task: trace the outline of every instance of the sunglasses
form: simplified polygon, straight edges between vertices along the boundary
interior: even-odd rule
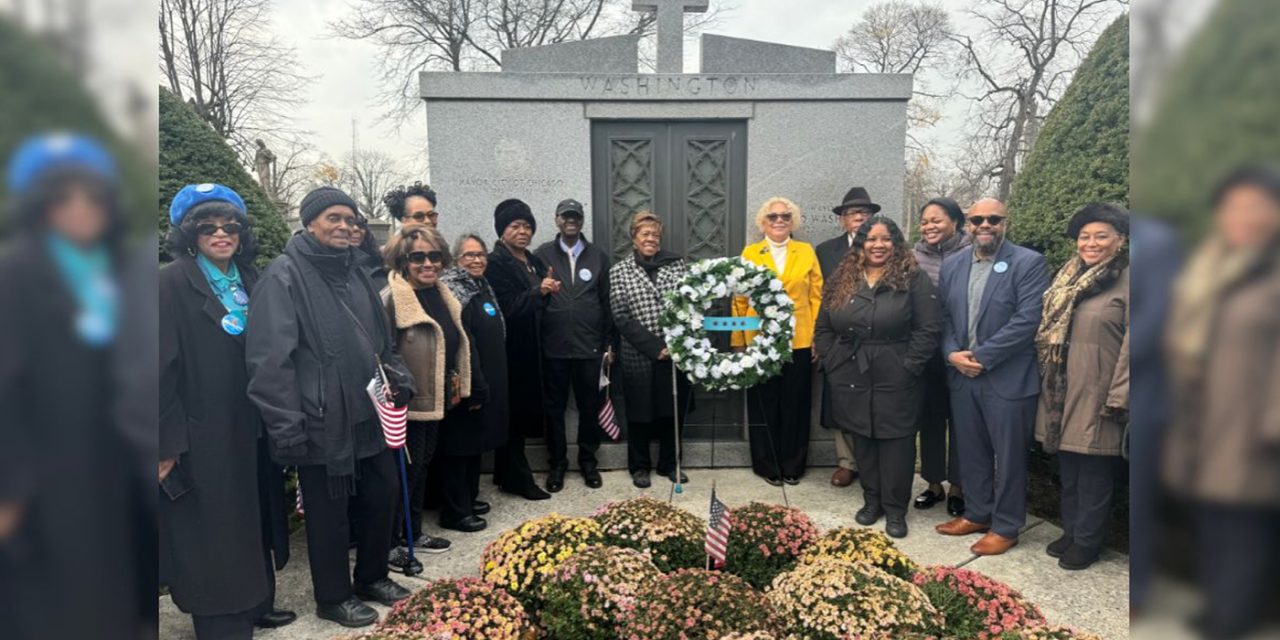
[[[440,251],[433,251],[427,252],[419,251],[409,252],[407,257],[410,264],[423,264],[429,260],[433,263],[441,263],[443,260],[443,253]]]
[[[422,212],[418,212],[408,215],[407,217],[412,220],[420,223],[424,223],[428,220],[435,221],[438,219],[439,213],[438,209],[433,211],[424,213]]]
[[[968,217],[968,222],[975,227],[979,227],[985,222],[992,226],[1000,226],[1005,220],[1007,216],[995,215],[982,216],[972,216]]]
[[[463,253],[459,256],[461,259],[472,260],[476,260],[483,259],[487,258],[487,254],[483,252],[474,251],[476,252],[467,252]]]
[[[215,234],[220,230],[229,236],[236,236],[242,231],[243,225],[236,222],[232,222],[219,225],[210,223],[200,224],[196,226],[195,230],[198,236],[211,236]]]
[[[776,222],[780,220],[784,222],[791,222],[792,218],[792,213],[770,213],[766,215],[766,219],[770,222]]]

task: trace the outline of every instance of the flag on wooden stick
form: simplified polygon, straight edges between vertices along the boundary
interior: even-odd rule
[[[612,440],[617,441],[620,437],[620,428],[617,422],[615,412],[609,392],[610,380],[608,376],[607,360],[608,354],[602,360],[602,365],[599,386],[603,399],[598,416],[598,424],[604,432]]]
[[[384,375],[380,369],[367,386],[367,391],[373,403],[383,430],[385,440],[388,447],[395,449],[404,447],[406,438],[408,406],[395,407],[390,397],[390,393]]]

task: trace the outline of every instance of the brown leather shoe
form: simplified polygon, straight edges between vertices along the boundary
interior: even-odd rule
[[[985,525],[973,522],[968,520],[963,517],[957,517],[947,522],[935,526],[935,531],[943,535],[960,536],[989,531],[989,525]]]
[[[985,556],[1001,555],[1018,544],[1018,538],[1006,538],[993,532],[988,532],[977,542],[972,545],[970,549],[974,554]]]
[[[831,485],[838,487],[846,487],[852,484],[858,475],[856,471],[838,467],[831,477]]]

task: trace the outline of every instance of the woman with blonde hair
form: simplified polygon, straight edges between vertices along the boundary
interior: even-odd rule
[[[795,203],[783,197],[774,197],[765,201],[757,211],[755,221],[764,239],[744,248],[741,257],[745,260],[768,268],[774,272],[794,304],[794,335],[791,343],[792,359],[783,366],[781,374],[751,389],[751,407],[763,412],[765,425],[752,425],[749,434],[753,471],[772,485],[797,484],[805,471],[810,427],[812,363],[816,357],[813,348],[814,325],[821,305],[823,277],[818,259],[812,245],[791,238],[801,225],[801,211]],[[734,297],[733,308],[735,316],[755,316],[745,297]],[[732,343],[735,348],[745,348],[754,338],[755,332],[746,331],[733,333]]]

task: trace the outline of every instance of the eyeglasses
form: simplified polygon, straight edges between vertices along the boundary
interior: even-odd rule
[[[776,222],[780,220],[784,222],[791,222],[792,218],[792,214],[788,212],[789,213],[770,213],[765,216],[769,222]]]
[[[838,215],[842,217],[860,215],[866,216],[871,215],[872,212],[868,209],[860,208],[848,208],[841,211]]]
[[[209,223],[197,225],[195,230],[198,235],[203,236],[211,236],[215,234],[220,230],[230,236],[237,236],[243,229],[243,225],[235,222],[231,222],[220,225]]]
[[[435,221],[438,219],[439,213],[438,209],[430,212],[417,212],[407,215],[406,217],[418,223],[424,223],[428,220]]]
[[[462,253],[459,257],[460,259],[471,260],[478,260],[488,258],[486,253],[477,251],[469,252]]]
[[[984,222],[985,222],[991,226],[1000,226],[1005,220],[1007,216],[995,215],[982,216],[972,216],[968,217],[968,221],[972,226],[977,227],[982,226]]]
[[[443,253],[440,251],[433,251],[427,252],[419,251],[409,252],[407,257],[410,264],[422,264],[429,260],[433,263],[441,263],[443,260]]]

